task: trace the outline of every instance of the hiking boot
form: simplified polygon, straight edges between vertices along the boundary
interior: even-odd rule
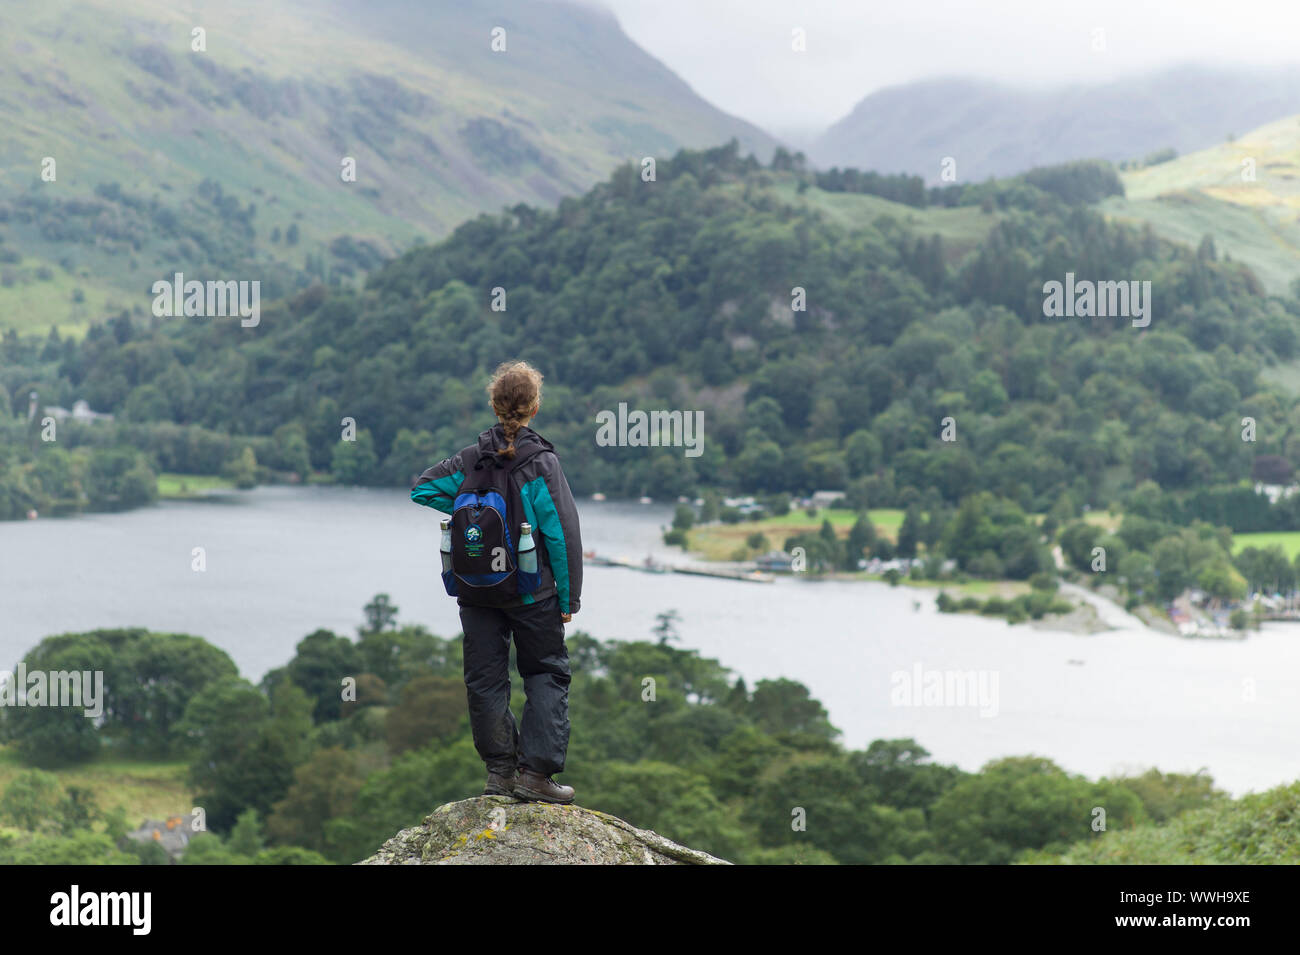
[[[574,787],[558,784],[551,778],[529,770],[522,770],[516,780],[512,794],[523,800],[563,804],[571,803],[575,795]]]
[[[489,771],[483,795],[513,796],[517,771],[511,771],[508,775]]]

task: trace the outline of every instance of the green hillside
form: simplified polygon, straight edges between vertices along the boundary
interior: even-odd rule
[[[1219,253],[1248,264],[1269,291],[1281,294],[1300,274],[1300,116],[1293,116],[1263,126],[1230,142],[1165,162],[1122,174],[1127,197],[1111,197],[1100,204],[1103,211],[1112,218],[1135,223],[1148,223],[1159,235],[1195,246],[1206,234],[1212,236]],[[1254,181],[1242,178],[1253,160]]]
[[[153,280],[181,269],[201,278],[259,278],[267,298],[320,281],[345,283],[423,238],[436,239],[467,218],[520,202],[547,205],[591,187],[620,162],[738,139],[761,156],[773,146],[766,134],[707,105],[677,77],[630,41],[608,15],[570,4],[479,0],[437,5],[398,0],[230,0],[216,9],[164,0],[12,0],[0,7],[0,259],[0,328],[77,331],[120,309],[142,315]],[[41,181],[43,158],[56,160],[56,181]],[[206,52],[192,51],[192,29],[205,29]],[[356,160],[356,182],[342,180],[344,156]],[[504,29],[505,51],[491,50],[492,30]]]
[[[1185,811],[1162,825],[1146,824],[1106,833],[1078,843],[1062,856],[1043,854],[1030,860],[1050,864],[1118,864],[1127,865],[1254,864],[1300,864],[1300,782],[1228,802]]]

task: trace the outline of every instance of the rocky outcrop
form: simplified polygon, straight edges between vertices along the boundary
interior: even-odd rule
[[[438,865],[591,864],[686,865],[722,865],[731,864],[708,854],[676,844],[652,831],[639,829],[614,816],[580,807],[524,802],[505,796],[483,796],[439,806],[419,826],[398,832],[372,856],[356,864],[371,865],[426,864]]]

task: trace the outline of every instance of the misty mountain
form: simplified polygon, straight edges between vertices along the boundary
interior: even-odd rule
[[[1202,149],[1300,109],[1300,69],[1261,71],[1214,69],[1189,66],[1098,85],[1079,84],[1039,90],[1020,89],[982,80],[955,78],[925,80],[881,90],[864,98],[849,115],[831,127],[811,147],[808,157],[820,167],[840,166],[922,175],[929,183],[938,183],[942,159],[953,156],[959,181],[972,182],[1078,158],[1100,158],[1115,161],[1137,160],[1170,146],[1180,152]]]

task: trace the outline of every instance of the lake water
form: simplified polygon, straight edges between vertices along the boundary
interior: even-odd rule
[[[768,585],[669,574],[656,575],[588,565],[581,609],[571,625],[602,639],[651,639],[656,613],[677,609],[681,645],[718,659],[753,685],[758,679],[785,677],[801,682],[826,706],[846,745],[862,748],[873,739],[913,736],[939,760],[973,770],[995,756],[1037,754],[1090,777],[1153,766],[1169,772],[1208,769],[1220,785],[1238,794],[1300,778],[1300,629],[1274,624],[1245,641],[1186,640],[1150,631],[1114,607],[1107,610],[1123,628],[1091,637],[1059,633],[964,615],[939,615],[930,592],[877,584],[782,579]],[[227,651],[250,680],[287,661],[300,638],[318,627],[353,635],[365,603],[378,591],[390,594],[404,622],[420,622],[444,637],[460,632],[456,606],[437,583],[437,513],[411,504],[403,491],[320,488],[265,488],[206,501],[166,503],[130,513],[0,523],[0,667],[9,668],[44,635],[118,625],[195,633]],[[584,546],[607,555],[682,561],[658,539],[671,508],[659,505],[581,502]],[[917,674],[931,671],[972,672],[984,679],[994,705],[896,705],[894,674]],[[206,548],[207,572],[190,569],[194,547]]]

